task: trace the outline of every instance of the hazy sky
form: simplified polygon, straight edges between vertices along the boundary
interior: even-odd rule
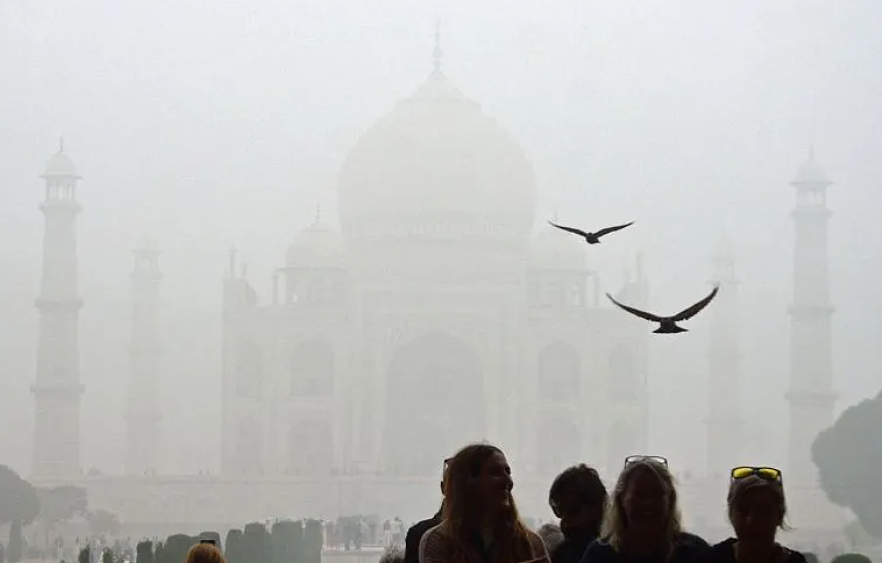
[[[563,221],[591,226],[632,219],[638,224],[590,253],[608,291],[616,289],[637,251],[645,252],[655,308],[672,311],[706,292],[710,253],[724,232],[734,242],[742,280],[744,378],[758,451],[774,463],[787,419],[760,412],[781,408],[788,375],[788,303],[790,299],[793,189],[788,184],[812,144],[835,185],[828,191],[833,216],[830,239],[835,315],[835,367],[841,407],[878,390],[882,368],[882,299],[878,287],[882,174],[882,4],[875,0],[521,1],[310,0],[126,1],[0,0],[0,315],[0,442],[3,461],[29,471],[37,313],[32,303],[38,288],[42,230],[40,172],[62,136],[84,179],[79,194],[85,211],[80,218],[82,379],[84,383],[84,464],[108,471],[121,471],[124,448],[123,401],[127,372],[131,247],[142,229],[150,229],[162,247],[165,365],[162,381],[168,430],[165,469],[183,472],[216,465],[219,407],[220,285],[227,246],[235,239],[249,265],[250,278],[265,300],[269,296],[270,271],[281,264],[287,244],[321,201],[333,217],[336,173],[357,136],[414,89],[430,71],[435,17],[441,16],[445,73],[513,133],[534,163],[541,197],[538,220],[544,220],[558,200]],[[704,451],[690,446],[704,434],[707,316],[691,323],[688,335],[653,340],[651,453],[666,453],[684,463],[703,464]]]

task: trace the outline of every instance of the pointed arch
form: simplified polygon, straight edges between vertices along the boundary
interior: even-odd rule
[[[632,347],[624,343],[619,343],[614,346],[610,352],[608,362],[608,366],[610,397],[616,401],[628,401],[636,399],[640,396],[642,383],[638,378],[634,353]]]
[[[334,439],[332,425],[327,420],[304,420],[296,423],[289,428],[287,439],[287,468],[289,473],[296,475],[321,476],[330,474],[334,466]]]
[[[258,476],[263,474],[263,462],[262,433],[259,424],[254,418],[249,417],[241,419],[236,428],[235,452],[234,456],[237,473],[241,475]]]
[[[236,391],[238,396],[242,398],[258,399],[263,395],[264,371],[262,353],[259,346],[253,340],[246,340],[239,344],[236,368]]]
[[[581,395],[581,361],[578,351],[571,345],[561,342],[554,342],[542,348],[538,355],[538,395],[541,400],[547,402],[579,402]]]
[[[437,475],[442,460],[467,443],[482,440],[485,435],[485,408],[482,361],[475,348],[462,340],[440,332],[431,332],[402,346],[394,352],[387,372],[384,453],[391,470],[400,474],[425,475]]]
[[[567,467],[576,463],[581,459],[581,431],[577,422],[569,419],[559,418],[547,421],[540,426],[536,437],[537,451],[537,466],[542,476],[554,476]]]
[[[335,376],[335,358],[333,349],[325,342],[316,340],[299,344],[292,351],[290,359],[290,395],[294,397],[317,398],[325,398],[334,396]]]

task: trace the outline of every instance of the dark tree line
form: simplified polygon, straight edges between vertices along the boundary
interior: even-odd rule
[[[187,551],[202,539],[213,539],[216,545],[223,550],[227,563],[320,563],[323,543],[323,528],[321,522],[316,520],[296,521],[285,520],[274,523],[269,530],[263,523],[249,523],[242,529],[230,529],[223,544],[219,534],[215,532],[204,532],[196,536],[177,534],[170,536],[163,542],[141,541],[136,545],[137,563],[180,563],[186,560]]]
[[[873,537],[882,539],[882,484],[879,480],[879,472],[882,467],[882,441],[878,435],[882,426],[882,392],[876,397],[864,400],[846,409],[831,427],[821,432],[815,439],[812,450],[812,458],[819,471],[820,486],[834,504],[851,509],[857,517],[862,528]]]

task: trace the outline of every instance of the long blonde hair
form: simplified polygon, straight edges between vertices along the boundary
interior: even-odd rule
[[[627,517],[622,504],[623,497],[633,477],[639,472],[649,473],[655,476],[665,490],[668,502],[667,520],[665,528],[665,536],[669,541],[682,532],[681,518],[673,476],[665,465],[652,459],[646,459],[630,463],[621,471],[606,510],[601,530],[601,537],[606,541],[617,551],[621,550],[622,544],[628,525]]]
[[[475,482],[489,459],[496,454],[503,454],[500,449],[489,444],[471,444],[461,449],[449,462],[445,482],[445,499],[443,505],[443,529],[454,542],[454,552],[452,560],[458,562],[468,561],[473,550],[470,546],[470,534],[481,525],[475,486]],[[510,498],[510,508],[497,520],[495,543],[498,549],[494,556],[494,562],[524,561],[533,558],[527,529],[520,520],[514,501]]]

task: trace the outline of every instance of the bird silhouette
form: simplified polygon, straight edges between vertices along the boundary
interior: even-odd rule
[[[605,228],[595,232],[586,232],[576,228],[560,225],[553,222],[549,221],[550,225],[559,229],[581,236],[589,244],[596,244],[600,243],[600,238],[606,235],[620,230],[632,225],[634,221],[624,224]]]
[[[658,316],[623,304],[619,302],[608,293],[606,295],[615,305],[628,312],[636,316],[652,322],[656,322],[660,324],[659,328],[652,332],[662,334],[672,334],[685,332],[688,330],[677,325],[676,323],[688,320],[696,315],[702,310],[714,299],[718,292],[719,288],[717,284],[708,296],[693,305],[674,315],[665,317]]]

